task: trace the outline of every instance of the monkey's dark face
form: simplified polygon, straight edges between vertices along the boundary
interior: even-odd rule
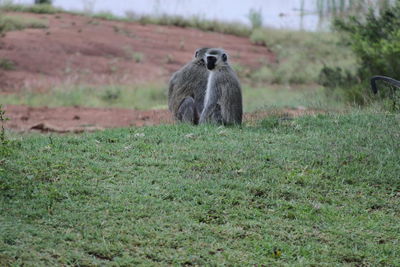
[[[226,65],[227,61],[228,60],[227,55],[223,50],[219,49],[211,49],[209,50],[208,50],[204,59],[208,70],[212,71],[213,70],[219,66]]]
[[[213,70],[215,68],[217,60],[217,57],[215,56],[210,55],[206,57],[207,67],[208,70]]]

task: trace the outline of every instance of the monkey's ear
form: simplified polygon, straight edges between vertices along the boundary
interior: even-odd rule
[[[195,53],[194,57],[197,58],[199,55],[199,51],[200,53],[201,48],[200,48],[196,50]]]
[[[225,63],[227,60],[227,56],[224,52],[224,54],[222,54],[222,59]]]

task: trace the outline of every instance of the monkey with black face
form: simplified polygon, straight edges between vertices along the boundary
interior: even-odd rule
[[[204,61],[210,73],[208,77],[206,92],[204,99],[204,107],[200,117],[200,123],[207,123],[207,122],[226,125],[237,124],[241,124],[243,111],[242,104],[242,97],[241,86],[236,74],[230,66],[228,62],[228,57],[226,53],[223,49],[211,48],[204,54]]]
[[[197,124],[199,119],[200,114],[203,108],[205,92],[206,90],[208,75],[209,75],[203,58],[208,48],[200,48],[195,53],[194,59],[179,70],[173,74],[169,82],[168,99],[168,103],[169,109],[177,120],[194,124]]]

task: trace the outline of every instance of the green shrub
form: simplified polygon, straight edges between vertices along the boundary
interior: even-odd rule
[[[7,70],[13,70],[15,69],[15,65],[13,61],[3,58],[0,58],[0,69]]]
[[[42,14],[52,14],[59,13],[63,11],[62,9],[53,7],[53,6],[48,4],[32,5],[13,4],[9,4],[7,3],[0,6],[0,10],[6,11],[23,12],[28,12]]]
[[[250,38],[251,42],[260,45],[264,45],[271,49],[276,57],[276,63],[267,63],[251,75],[255,81],[282,84],[302,84],[317,83],[318,79],[318,74],[325,65],[340,66],[348,66],[350,69],[354,64],[354,59],[349,48],[342,45],[337,45],[339,39],[335,34],[329,33],[317,33],[301,31],[282,30],[267,28],[260,28],[252,31]]]
[[[251,35],[251,29],[247,26],[240,23],[231,23],[214,20],[211,21],[203,19],[197,16],[194,16],[190,18],[185,18],[181,16],[174,16],[164,15],[158,16],[138,15],[133,12],[127,12],[126,15],[127,18],[132,21],[137,21],[142,24],[171,25],[179,27],[184,27],[196,28],[205,31],[220,32],[218,33],[230,34],[247,37]]]
[[[263,20],[262,13],[261,9],[257,10],[253,9],[250,9],[249,13],[247,16],[250,21],[251,25],[252,25],[252,29],[261,28],[263,23]]]
[[[12,15],[3,16],[2,17],[0,13],[0,33],[3,32],[21,30],[27,28],[48,28],[47,21],[42,20],[33,18],[26,18],[22,16],[10,16]]]
[[[370,95],[369,79],[374,75],[383,75],[392,77],[400,80],[400,0],[397,0],[395,5],[384,8],[378,14],[372,10],[363,18],[359,16],[353,16],[347,19],[336,19],[334,23],[335,29],[343,34],[343,40],[348,43],[357,58],[359,63],[354,77],[350,77],[348,73],[343,72],[332,69],[325,69],[321,74],[325,80],[324,85],[329,89],[336,88],[343,91],[346,100],[355,101],[359,104],[365,104]],[[380,98],[387,98],[389,94],[381,93]]]
[[[52,4],[52,0],[35,0],[35,4],[46,4],[51,5]]]

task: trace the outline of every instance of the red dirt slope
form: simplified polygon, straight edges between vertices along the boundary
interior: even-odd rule
[[[24,88],[35,91],[44,91],[48,88],[62,84],[93,84],[97,85],[116,84],[129,84],[153,81],[167,81],[171,74],[192,58],[195,50],[200,47],[224,47],[229,53],[233,62],[256,69],[264,61],[270,61],[274,60],[272,53],[265,47],[253,45],[247,38],[201,31],[194,29],[169,26],[145,25],[134,23],[110,21],[69,14],[57,14],[51,15],[20,13],[9,13],[8,15],[26,16],[48,21],[48,29],[27,29],[20,31],[8,32],[4,38],[0,38],[0,58],[5,58],[14,62],[17,68],[12,71],[0,70],[0,92],[14,92]]]
[[[195,50],[200,47],[223,47],[229,52],[232,62],[254,70],[264,62],[275,61],[274,56],[266,47],[254,45],[246,38],[172,26],[144,25],[137,23],[110,21],[63,13],[55,14],[7,13],[9,15],[30,17],[48,21],[48,29],[28,29],[6,33],[5,37],[0,38],[0,58],[11,60],[15,65],[15,70],[0,70],[0,94],[31,92],[45,92],[53,87],[60,86],[68,87],[80,84],[103,85],[113,84],[124,85],[151,82],[167,82],[171,74],[192,59]],[[10,120],[6,125],[9,128],[21,131],[33,129],[42,131],[65,132],[78,132],[110,127],[115,127],[151,125],[163,122],[171,122],[171,117],[168,111],[142,111],[123,109],[100,109],[75,107],[53,108],[31,108],[23,106],[9,106],[4,107]]]

